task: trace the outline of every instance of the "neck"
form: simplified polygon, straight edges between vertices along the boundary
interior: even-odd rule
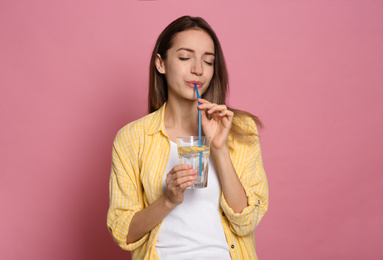
[[[197,101],[188,101],[182,100],[182,102],[178,100],[173,99],[169,99],[166,104],[164,117],[165,127],[168,135],[171,140],[175,140],[176,136],[194,136],[198,135],[198,116]]]

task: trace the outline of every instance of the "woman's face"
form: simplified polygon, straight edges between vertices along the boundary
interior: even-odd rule
[[[167,52],[167,56],[166,60],[162,60],[161,56],[157,54],[156,65],[157,69],[160,73],[165,75],[168,87],[168,98],[183,98],[189,100],[195,100],[196,96],[194,84],[197,84],[200,96],[205,92],[209,85],[214,73],[214,60],[215,56],[214,49],[214,43],[212,39],[205,31],[193,29],[180,32],[174,38],[172,47]]]

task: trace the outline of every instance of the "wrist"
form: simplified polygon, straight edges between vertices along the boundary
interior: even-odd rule
[[[210,149],[214,156],[221,156],[230,155],[230,151],[229,149],[225,144],[224,146],[220,148],[214,147],[210,147]]]
[[[169,210],[170,211],[174,209],[177,205],[178,204],[176,204],[170,200],[168,196],[167,197],[167,193],[166,193],[161,197],[163,197],[163,201],[165,208]]]

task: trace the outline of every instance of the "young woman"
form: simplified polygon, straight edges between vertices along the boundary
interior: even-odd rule
[[[228,82],[227,70],[220,44],[213,30],[203,18],[184,16],[174,21],[160,34],[152,54],[150,66],[149,101],[149,115],[127,125],[118,132],[113,145],[113,157],[110,184],[110,206],[107,218],[107,225],[116,242],[124,249],[133,251],[133,259],[256,259],[254,232],[256,227],[268,208],[268,185],[263,167],[256,123],[260,125],[258,118],[246,112],[229,108],[225,105]],[[178,163],[176,136],[198,136],[198,110],[201,111],[203,135],[211,137],[211,158],[209,164],[208,187],[201,189],[185,190],[194,183],[198,173],[188,165]],[[202,98],[197,100],[195,88],[195,83]]]

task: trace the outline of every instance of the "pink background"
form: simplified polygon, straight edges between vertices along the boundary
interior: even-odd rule
[[[383,259],[383,170],[382,155],[383,105],[383,1],[115,1],[72,0],[68,1],[12,1],[0,0],[0,154],[0,259],[130,259],[130,254],[116,246],[106,228],[106,218],[112,142],[115,134],[123,125],[146,114],[149,56],[157,36],[166,25],[177,17],[187,14],[204,17],[216,31],[222,43],[229,68],[231,86],[230,105],[258,114],[266,126],[261,133],[261,141],[270,190],[269,211],[256,230],[257,252],[261,260],[290,259]]]

